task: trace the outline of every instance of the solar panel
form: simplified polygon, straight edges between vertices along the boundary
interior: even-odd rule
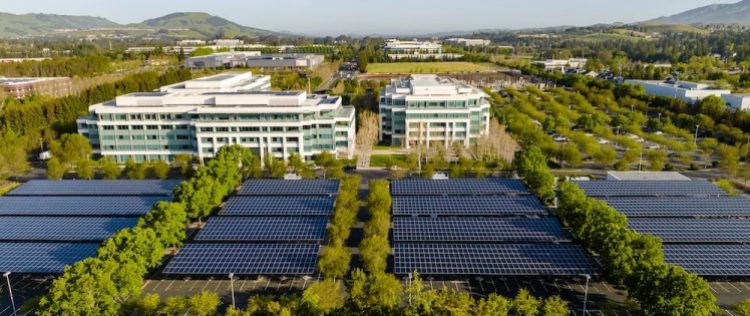
[[[202,228],[194,240],[198,241],[319,241],[324,239],[328,219],[325,217],[235,217],[220,216],[211,218],[204,228]]]
[[[2,242],[0,245],[0,271],[9,271],[15,273],[62,273],[65,266],[95,255],[99,245],[98,243],[34,243],[12,242]]]
[[[181,180],[31,180],[6,194],[10,196],[71,196],[133,196],[131,195],[152,196],[158,195],[167,196],[171,195],[173,188],[180,184]]]
[[[663,245],[665,260],[669,263],[681,266],[687,270],[702,276],[750,276],[750,245]]]
[[[629,217],[736,217],[740,216],[745,217],[750,217],[750,200],[742,197],[700,198],[691,197],[669,198],[638,198],[608,197],[602,199],[619,211]]]
[[[594,270],[592,264],[583,248],[577,245],[567,244],[431,244],[395,243],[395,273],[404,275],[415,271],[425,275],[520,275],[553,276],[593,274]]]
[[[501,194],[528,194],[526,187],[520,180],[512,179],[507,179],[494,178],[490,179],[461,179],[439,180],[426,180],[418,179],[396,180],[391,182],[391,191],[392,195],[478,195]]]
[[[0,198],[0,215],[39,216],[139,216],[147,213],[157,202],[169,200],[169,197],[137,196],[106,197],[102,196],[81,197],[77,196],[7,196]]]
[[[650,219],[638,218],[628,220],[629,227],[639,232],[651,234],[659,237],[665,242],[684,242],[699,243],[722,242],[750,242],[750,220],[718,219],[692,219],[676,218]]]
[[[503,196],[494,195],[492,196],[393,196],[393,215],[417,215],[490,216],[525,215],[546,215],[548,212],[537,198],[531,195]]]
[[[276,243],[254,244],[194,244],[188,244],[169,262],[164,271],[165,274],[193,274],[208,275],[233,273],[237,274],[258,275],[308,275],[314,273],[319,247],[315,244],[280,244]]]
[[[122,229],[135,226],[138,220],[136,217],[128,218],[82,217],[33,217],[29,216],[15,217],[10,217],[4,216],[0,218],[0,240],[25,241],[101,241],[109,237],[116,232]]]
[[[331,214],[334,206],[334,198],[327,196],[236,196],[229,199],[225,204],[224,208],[220,211],[220,215],[261,216],[327,216]]]
[[[559,223],[553,218],[534,219],[518,218],[512,219],[490,218],[415,218],[393,217],[393,241],[399,242],[539,242],[568,241]]]
[[[670,196],[674,197],[701,196],[727,196],[728,194],[723,190],[710,182],[702,180],[683,181],[679,180],[635,180],[633,181],[578,181],[576,182],[585,192],[588,196],[607,197],[625,196],[636,197],[645,197]]]
[[[339,180],[280,180],[266,179],[264,180],[249,180],[245,182],[237,195],[333,195],[337,193],[339,189]]]

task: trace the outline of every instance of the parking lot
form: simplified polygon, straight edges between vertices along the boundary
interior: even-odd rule
[[[27,300],[47,293],[54,277],[50,276],[15,275],[11,275],[10,279],[13,292],[12,292],[16,307],[18,310]],[[2,285],[0,288],[0,316],[9,316],[14,314],[10,302],[5,279],[3,277],[2,281]],[[23,314],[19,310],[18,315],[33,315],[33,311],[27,311]]]

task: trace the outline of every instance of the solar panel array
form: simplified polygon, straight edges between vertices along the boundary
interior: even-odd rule
[[[141,196],[120,196],[116,197],[90,196],[9,196],[0,198],[0,215],[27,216],[140,216],[145,214],[157,203],[161,201],[168,201],[169,197]]]
[[[484,195],[507,194],[528,194],[526,187],[520,180],[512,179],[504,179],[495,178],[491,179],[461,179],[439,180],[423,180],[419,179],[397,180],[391,182],[391,191],[392,195],[416,195],[420,196],[429,195]]]
[[[593,274],[595,270],[584,249],[579,246],[570,244],[570,240],[558,222],[535,196],[530,195],[521,181],[509,179],[462,179],[458,180],[398,180],[392,182],[393,212],[394,270],[396,274],[407,274],[415,271],[429,275],[537,275],[551,276]]]
[[[632,181],[580,181],[576,183],[585,191],[588,196],[597,197],[687,197],[728,196],[725,191],[710,182],[701,180],[686,181],[676,180],[634,180]]]
[[[170,196],[173,189],[181,182],[178,180],[67,180],[63,181],[57,180],[31,180],[10,192],[6,195],[13,196]]]
[[[230,198],[220,212],[220,215],[233,216],[327,216],[331,214],[334,204],[334,198],[329,196],[236,196]]]
[[[100,243],[118,231],[136,225],[139,216],[145,214],[159,201],[169,200],[172,189],[180,182],[153,180],[137,181],[123,180],[66,180],[60,181],[32,180],[9,192],[8,196],[0,197],[0,270],[18,273],[62,273],[65,266],[95,255]]]
[[[639,198],[615,197],[601,198],[610,205],[627,216],[632,217],[750,217],[750,202],[747,198],[739,197],[701,198],[694,197],[656,198],[649,198],[647,197]]]
[[[252,179],[245,182],[239,191],[238,195],[253,195],[276,196],[305,195],[303,196],[318,195],[333,195],[337,193],[339,188],[339,180],[278,180],[270,179],[260,180]]]
[[[99,245],[98,243],[37,243],[15,242],[0,242],[0,271],[5,271],[25,273],[61,273],[65,266],[95,255]]]
[[[121,229],[131,227],[137,224],[138,218],[134,217],[117,218],[97,217],[65,217],[8,216],[4,217],[0,217],[0,241],[102,241]]]
[[[537,242],[549,242],[570,241],[563,231],[556,219],[552,218],[532,219],[522,218],[419,218],[397,217],[393,219],[393,238],[395,242]]]
[[[202,241],[322,241],[325,235],[327,222],[326,217],[242,217],[219,216],[211,218],[205,227],[196,235],[195,240]]]
[[[427,244],[395,243],[395,274],[406,274],[417,271],[421,274],[432,275],[529,275],[558,276],[590,274],[593,268],[584,249],[577,245],[563,244]]]
[[[629,227],[642,233],[652,234],[662,239],[666,261],[672,264],[681,265],[687,270],[705,276],[750,276],[750,247],[743,244],[750,242],[750,200],[743,197],[730,197],[721,189],[709,182],[701,180],[691,181],[593,181],[577,182],[587,194],[601,199],[628,217]]]
[[[243,184],[238,196],[231,197],[217,216],[210,218],[203,229],[169,262],[163,272],[167,274],[180,275],[214,275],[231,273],[249,275],[308,275],[314,273],[320,244],[324,239],[329,218],[334,206],[335,196],[338,192],[339,182],[324,180],[249,180]]]
[[[392,200],[393,215],[435,215],[498,216],[529,215],[544,215],[548,214],[539,200],[535,197],[531,195],[489,195],[485,196],[394,196]]]
[[[192,243],[186,245],[170,262],[164,270],[165,274],[200,274],[204,275],[225,274],[231,273],[257,275],[263,274],[278,275],[312,274],[315,269],[319,246],[315,244],[266,244],[252,243],[230,244],[210,244]]]

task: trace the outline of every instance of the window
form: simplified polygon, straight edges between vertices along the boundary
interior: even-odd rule
[[[271,127],[271,131],[274,132],[282,132],[284,131],[283,127]]]
[[[129,126],[125,125],[118,125],[117,128],[119,130],[129,130]]]
[[[258,127],[240,127],[239,130],[241,132],[256,132],[260,131],[260,128]]]
[[[158,130],[159,128],[159,126],[157,125],[148,125],[147,128],[149,130]]]
[[[173,126],[169,125],[162,125],[161,128],[163,130],[172,130],[173,128]]]
[[[143,126],[139,125],[133,125],[132,128],[134,130],[143,130],[144,128]]]
[[[227,127],[216,127],[215,130],[217,132],[229,132],[229,128]]]
[[[200,130],[202,132],[213,132],[213,128],[211,127],[201,127]]]
[[[104,129],[105,130],[114,130],[114,126],[105,125],[101,127]]]

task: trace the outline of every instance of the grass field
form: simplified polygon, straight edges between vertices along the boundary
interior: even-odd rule
[[[370,167],[385,167],[389,164],[394,165],[405,165],[406,155],[372,155],[370,159]]]
[[[369,64],[367,68],[367,74],[398,73],[458,73],[473,72],[492,71],[501,69],[500,67],[490,63],[451,62],[400,62],[396,63],[379,63]]]

